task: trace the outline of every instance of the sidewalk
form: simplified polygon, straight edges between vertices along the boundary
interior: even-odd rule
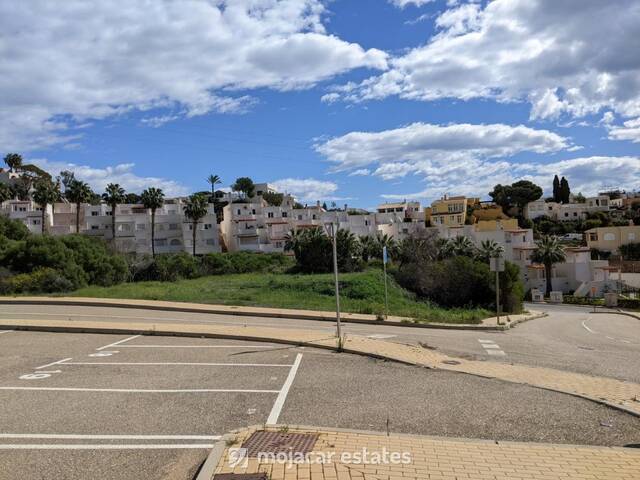
[[[246,474],[264,472],[269,480],[423,480],[427,479],[546,480],[562,479],[569,480],[636,480],[640,478],[640,450],[627,448],[586,447],[570,445],[500,442],[406,435],[385,435],[378,433],[304,427],[274,427],[267,430],[285,435],[295,433],[310,433],[318,435],[311,452],[303,462],[280,463],[273,458],[248,458],[246,464],[230,467],[236,454],[230,455],[229,449],[241,447],[246,439],[262,427],[251,427],[227,434],[214,449],[196,480],[211,480],[216,478],[214,474]],[[356,456],[366,453],[368,462],[358,462]]]
[[[335,321],[336,316],[335,312],[259,307],[221,305],[147,300],[73,297],[23,296],[25,297],[0,297],[0,304],[66,305],[79,306],[125,308],[171,311],[194,313],[265,317],[266,318],[287,318],[305,320],[328,321]],[[385,320],[378,320],[375,315],[341,312],[341,320],[347,323],[356,323],[401,326],[423,328],[439,328],[469,330],[505,330],[525,321],[546,316],[545,312],[531,311],[525,314],[517,315],[505,315],[501,317],[501,325],[497,325],[496,317],[486,318],[479,324],[425,323],[416,322],[411,318],[395,316],[390,316]]]
[[[640,417],[640,384],[539,367],[491,362],[474,361],[451,357],[419,346],[402,344],[359,336],[347,336],[342,350],[352,353],[430,368],[437,368],[507,381],[556,391],[585,398],[623,410]],[[73,332],[193,336],[270,342],[309,346],[334,350],[338,347],[336,338],[323,332],[255,326],[240,326],[193,324],[158,324],[129,322],[125,324],[118,322],[63,320],[1,320],[0,329],[24,329]]]

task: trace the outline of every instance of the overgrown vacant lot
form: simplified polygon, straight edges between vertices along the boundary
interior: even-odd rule
[[[142,282],[121,284],[110,287],[91,286],[72,292],[73,296],[159,300],[202,303],[332,311],[335,307],[333,274],[300,275],[292,274],[249,274],[209,276],[195,279],[170,282]],[[492,315],[489,311],[480,308],[466,309],[445,309],[416,300],[414,295],[398,286],[389,277],[389,314],[413,318],[422,322],[479,323],[481,319]],[[340,275],[341,293],[341,306],[343,311],[355,313],[380,314],[384,313],[384,288],[382,272],[376,269],[370,269],[364,272]]]

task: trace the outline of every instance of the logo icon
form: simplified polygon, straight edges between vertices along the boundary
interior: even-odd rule
[[[239,467],[243,467],[243,468],[248,466],[248,450],[245,448],[229,448],[228,457],[228,463],[231,468]]]

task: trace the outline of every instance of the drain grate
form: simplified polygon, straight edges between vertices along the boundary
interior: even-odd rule
[[[268,480],[267,474],[264,472],[259,473],[247,474],[236,474],[232,473],[226,474],[218,474],[214,475],[213,480]]]
[[[289,433],[258,431],[255,432],[243,443],[242,448],[246,448],[248,457],[257,457],[259,453],[266,453],[273,454],[284,453],[293,455],[298,454],[305,454],[312,451],[318,438],[318,434]]]
[[[443,364],[454,365],[460,365],[461,363],[461,362],[454,360],[443,360],[442,362]]]

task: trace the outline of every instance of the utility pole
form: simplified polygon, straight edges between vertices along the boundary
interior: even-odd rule
[[[490,271],[495,271],[496,291],[496,311],[497,325],[500,325],[500,301],[499,278],[499,272],[504,271],[505,267],[504,258],[498,256],[490,258]]]
[[[495,273],[496,285],[496,309],[497,325],[500,325],[500,301],[499,280],[499,272],[497,269]]]
[[[341,346],[342,339],[341,330],[340,307],[339,286],[338,274],[337,253],[337,231],[335,224],[331,222],[331,236],[332,240],[333,260],[333,264],[335,287],[336,309],[336,332],[339,343],[339,346]]]
[[[389,319],[388,318],[388,296],[387,275],[387,267],[386,267],[388,259],[388,253],[387,248],[385,245],[383,248],[383,266],[384,278],[385,300],[385,320]]]

